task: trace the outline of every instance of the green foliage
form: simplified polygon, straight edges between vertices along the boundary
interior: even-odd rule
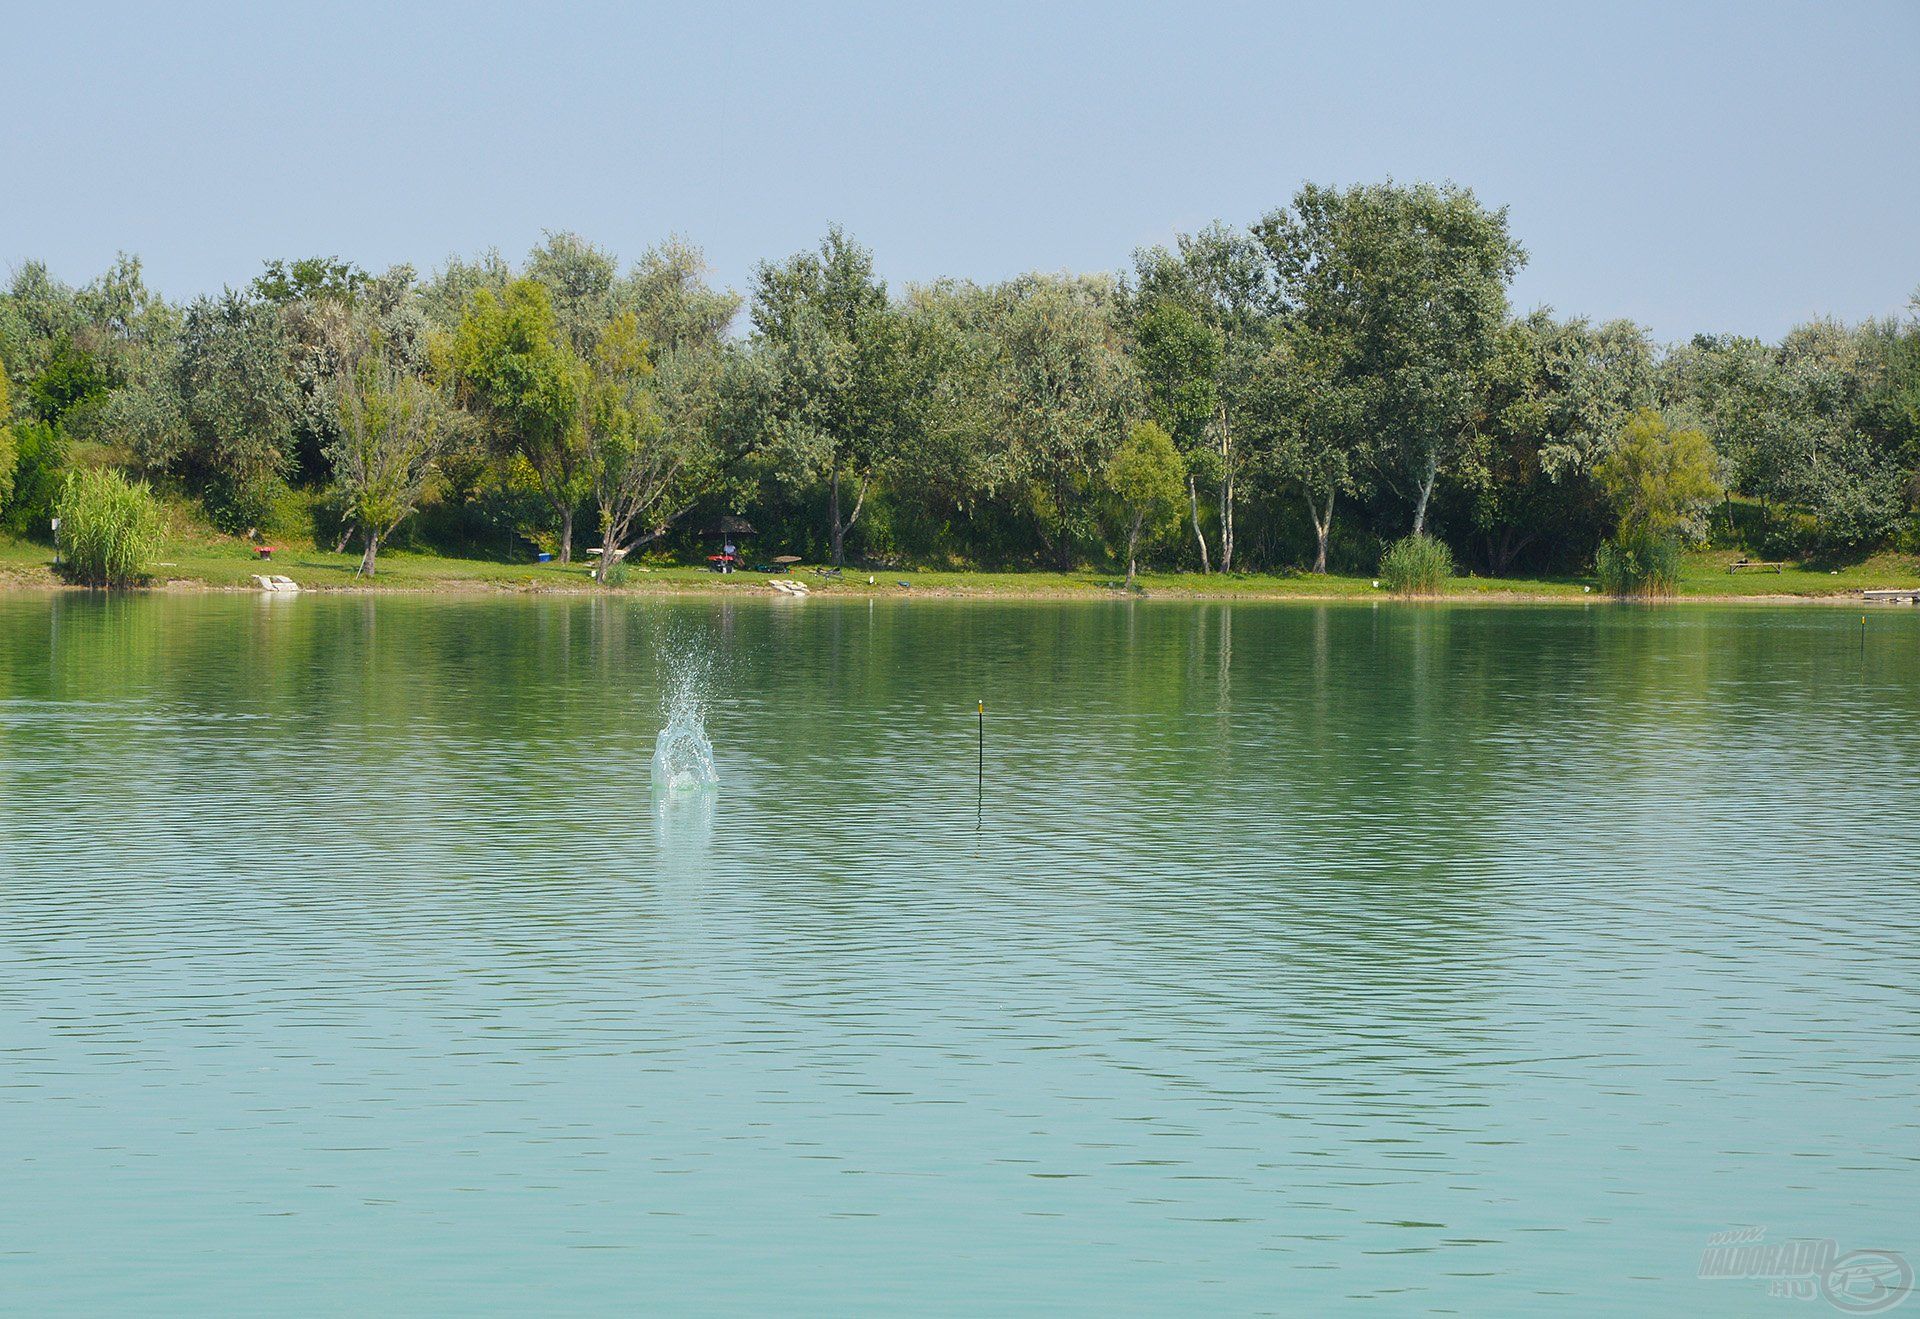
[[[1171,300],[1149,305],[1134,318],[1135,353],[1149,410],[1155,422],[1176,439],[1185,450],[1205,443],[1205,431],[1218,406],[1223,352],[1222,337],[1185,306]]]
[[[55,344],[47,364],[30,383],[26,391],[28,404],[35,416],[49,422],[57,422],[72,409],[102,399],[115,382],[111,375],[94,355],[77,346],[70,336],[63,335]]]
[[[1679,536],[1639,530],[1625,532],[1601,545],[1595,555],[1596,570],[1603,592],[1617,596],[1671,596],[1677,587],[1682,553]]]
[[[769,548],[839,557],[856,527],[863,552],[940,563],[1076,565],[1102,553],[1128,519],[1102,524],[1131,420],[1152,419],[1185,466],[1178,555],[1197,566],[1370,564],[1409,521],[1503,576],[1519,567],[1573,571],[1617,532],[1609,560],[1658,558],[1642,544],[1703,534],[1716,481],[1729,486],[1728,543],[1837,561],[1920,535],[1920,319],[1802,324],[1777,343],[1713,336],[1659,351],[1637,325],[1507,313],[1505,287],[1523,257],[1499,212],[1456,187],[1386,185],[1304,189],[1249,231],[1217,223],[1136,254],[1124,280],[1031,274],[988,285],[948,280],[890,295],[867,251],[842,233],[755,274],[750,339],[728,338],[741,299],[709,284],[698,248],[669,239],[624,271],[612,254],[571,233],[550,233],[517,270],[496,253],[451,262],[422,282],[404,265],[375,276],[337,257],[271,263],[247,290],[177,308],[154,296],[130,255],[78,288],[28,260],[0,288],[0,349],[14,412],[0,404],[0,524],[43,537],[70,450],[86,467],[115,462],[200,497],[224,529],[309,524],[321,504],[329,543],[343,516],[422,542],[517,559],[531,536],[568,549],[577,511],[595,504],[604,540],[642,546],[729,512],[751,518]],[[422,415],[433,384],[451,444],[431,462],[387,418]],[[344,419],[341,385],[362,339],[378,340],[383,372]],[[1664,440],[1636,419],[1658,406]]]
[[[4,510],[12,495],[18,456],[10,420],[11,409],[10,388],[6,373],[4,361],[0,359],[0,510]]]
[[[580,422],[586,369],[563,338],[547,286],[525,277],[508,284],[499,296],[486,287],[476,291],[455,333],[448,360],[461,399],[486,422],[496,453],[524,461],[562,526],[562,560],[569,558],[573,512],[585,493],[589,478],[587,441]]]
[[[266,262],[264,272],[251,283],[250,291],[255,298],[276,305],[284,305],[300,301],[334,300],[350,302],[371,277],[356,265],[333,257],[310,257],[289,262],[277,259]]]
[[[458,430],[454,412],[440,385],[415,373],[393,357],[379,337],[362,329],[356,334],[336,386],[339,428],[327,454],[344,515],[359,529],[363,543],[362,575],[373,576],[379,544],[418,506],[436,458],[453,442]]]
[[[1642,408],[1622,429],[1612,451],[1595,466],[1595,475],[1617,513],[1620,536],[1625,544],[1673,537],[1696,543],[1704,541],[1707,512],[1723,493],[1716,478],[1717,460],[1705,434],[1696,428],[1674,430],[1658,412]]]
[[[61,477],[67,460],[68,444],[66,436],[57,425],[44,422],[26,422],[13,425],[12,439],[15,455],[10,496],[0,509],[0,525],[15,535],[42,538],[49,534],[49,521],[60,492]]]
[[[1726,464],[1730,487],[1759,500],[1764,511],[1756,540],[1774,552],[1815,552],[1866,547],[1887,540],[1912,508],[1912,483],[1920,449],[1920,323],[1869,322],[1853,327],[1818,320],[1795,328],[1776,348],[1750,339],[1703,336],[1671,353],[1662,367],[1662,391],[1668,408],[1703,427]]]
[[[1618,515],[1618,532],[1597,550],[1594,563],[1603,589],[1612,595],[1669,596],[1676,588],[1683,543],[1704,541],[1708,512],[1723,493],[1716,478],[1717,460],[1704,433],[1696,429],[1673,430],[1658,412],[1642,408],[1627,422],[1610,452],[1595,465],[1595,476]]]
[[[1138,392],[1111,285],[1101,280],[1031,275],[995,287],[987,299],[987,316],[995,357],[990,396],[995,428],[1007,437],[1012,508],[1057,565],[1069,567],[1097,533],[1096,487]]]
[[[1125,535],[1129,586],[1135,576],[1138,552],[1142,544],[1150,545],[1177,528],[1185,488],[1186,466],[1170,435],[1157,422],[1149,421],[1136,423],[1106,465],[1106,481]]]
[[[1444,543],[1429,535],[1413,534],[1393,543],[1382,557],[1379,570],[1382,582],[1396,595],[1436,595],[1454,571],[1452,553]]]
[[[1291,206],[1270,213],[1255,230],[1273,263],[1280,296],[1306,328],[1339,357],[1334,373],[1359,387],[1369,428],[1378,438],[1378,465],[1397,476],[1414,505],[1412,532],[1423,533],[1430,499],[1439,476],[1456,461],[1479,411],[1479,379],[1507,316],[1506,290],[1526,255],[1508,233],[1506,211],[1484,209],[1469,189],[1423,184],[1405,187],[1389,183],[1338,190],[1309,185],[1297,193]]]
[[[764,263],[756,270],[752,312],[756,347],[767,366],[766,455],[791,485],[827,483],[829,534],[833,562],[842,562],[844,538],[858,520],[869,486],[894,454],[905,397],[902,325],[874,271],[872,254],[837,227],[831,228],[816,251],[801,252],[778,264]],[[851,512],[841,516],[843,482],[851,480],[856,488]]]
[[[160,509],[146,483],[128,481],[121,473],[107,469],[88,469],[68,474],[57,505],[60,524],[58,542],[69,573],[77,580],[94,586],[125,587],[140,579],[157,553],[160,540]]]
[[[1629,415],[1653,399],[1655,354],[1644,329],[1620,320],[1595,327],[1580,317],[1562,322],[1543,309],[1507,326],[1483,371],[1482,417],[1463,453],[1458,473],[1472,529],[1484,539],[1487,569],[1495,576],[1506,576],[1523,554],[1540,565],[1568,568],[1585,562],[1611,522],[1610,510],[1594,476],[1594,465],[1608,453]]]
[[[1167,427],[1186,456],[1190,481],[1211,487],[1219,567],[1228,571],[1234,563],[1236,515],[1242,479],[1259,458],[1245,416],[1250,401],[1270,384],[1261,367],[1278,324],[1272,266],[1259,244],[1244,232],[1216,222],[1193,234],[1180,236],[1173,252],[1159,246],[1135,253],[1137,361],[1146,379],[1150,412]],[[1204,563],[1209,554],[1202,529],[1195,530]]]
[[[184,319],[174,381],[180,404],[182,449],[167,456],[170,464],[202,489],[215,520],[232,531],[264,521],[292,470],[293,425],[300,403],[289,370],[289,341],[276,308],[229,291],[219,299],[201,298],[189,308]]]

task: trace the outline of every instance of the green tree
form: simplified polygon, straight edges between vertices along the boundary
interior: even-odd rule
[[[357,575],[374,577],[379,546],[418,507],[437,459],[458,436],[458,418],[442,386],[399,361],[378,333],[358,325],[335,384],[338,428],[326,451],[334,483],[349,522],[361,533],[364,549]]]
[[[12,497],[18,455],[11,423],[11,408],[10,389],[4,361],[0,359],[0,509],[4,509]]]
[[[626,276],[615,285],[611,297],[616,308],[633,313],[657,363],[684,349],[711,350],[721,344],[742,303],[740,297],[731,290],[712,287],[706,258],[697,246],[675,236],[646,250]]]
[[[1611,452],[1596,465],[1596,475],[1616,511],[1621,537],[1675,538],[1697,544],[1705,538],[1705,513],[1721,495],[1715,454],[1704,432],[1691,428],[1674,430],[1660,413],[1642,408],[1626,423]]]
[[[1185,306],[1173,300],[1157,301],[1138,311],[1134,320],[1135,353],[1147,407],[1156,422],[1173,437],[1182,454],[1192,455],[1207,448],[1209,427],[1217,414],[1223,347],[1221,337]],[[1198,474],[1190,465],[1187,471],[1189,513],[1203,573],[1211,572],[1211,556],[1199,509]]]
[[[1295,318],[1283,323],[1248,393],[1246,428],[1257,458],[1252,469],[1278,489],[1304,498],[1316,538],[1312,572],[1325,574],[1337,498],[1357,496],[1365,490],[1366,442],[1363,387],[1346,371],[1347,346],[1336,330]]]
[[[27,387],[26,398],[34,415],[45,421],[59,423],[68,412],[101,401],[116,383],[104,363],[76,343],[72,336],[63,334],[54,345],[46,365]]]
[[[1108,461],[1105,479],[1117,509],[1126,544],[1127,573],[1126,586],[1131,590],[1137,571],[1138,552],[1144,538],[1148,543],[1177,529],[1186,474],[1185,463],[1167,432],[1154,421],[1138,422]]]
[[[1526,257],[1508,234],[1505,209],[1489,211],[1466,188],[1385,183],[1336,190],[1308,184],[1289,206],[1270,213],[1254,230],[1272,263],[1278,296],[1289,315],[1347,356],[1338,373],[1364,388],[1368,428],[1377,436],[1376,469],[1412,503],[1412,533],[1424,535],[1434,484],[1466,444],[1478,414],[1480,372],[1507,317],[1506,288]]]
[[[437,328],[451,331],[458,326],[475,294],[483,289],[491,292],[496,298],[501,297],[514,276],[509,264],[496,249],[491,249],[473,261],[451,256],[446,264],[422,282],[419,292],[420,305],[430,324]]]
[[[17,382],[31,381],[45,368],[55,345],[63,338],[70,339],[83,334],[86,326],[73,289],[53,276],[43,262],[29,260],[17,267],[4,293],[0,295],[0,358],[8,363]]]
[[[590,483],[590,458],[580,417],[584,368],[561,335],[547,286],[525,277],[509,283],[499,297],[486,287],[476,291],[455,335],[451,358],[461,397],[487,422],[497,451],[524,459],[559,524],[558,561],[570,563],[574,514]]]
[[[1594,465],[1605,456],[1634,410],[1652,403],[1655,361],[1644,329],[1620,320],[1594,327],[1580,317],[1562,323],[1542,309],[1503,328],[1494,354],[1482,365],[1482,415],[1462,455],[1456,476],[1468,498],[1468,518],[1484,539],[1488,570],[1504,577],[1523,553],[1543,543],[1541,556],[1567,563],[1584,560],[1607,530],[1609,511],[1594,476]]]
[[[20,421],[11,428],[14,453],[11,497],[0,509],[0,524],[15,535],[45,537],[60,494],[68,453],[68,438],[56,424],[36,421]]]
[[[214,513],[231,528],[249,526],[265,520],[275,495],[293,469],[292,441],[299,400],[290,372],[289,344],[276,307],[229,291],[219,299],[201,298],[189,307],[184,320],[176,368],[184,447],[172,458],[209,494]]]
[[[1183,392],[1186,408],[1205,401],[1209,406],[1197,434],[1189,429],[1184,446],[1190,474],[1207,478],[1216,489],[1216,521],[1221,571],[1232,571],[1235,554],[1235,518],[1240,480],[1253,455],[1241,432],[1241,411],[1258,386],[1258,370],[1267,350],[1274,303],[1270,269],[1259,244],[1240,231],[1216,222],[1196,234],[1179,236],[1174,251],[1156,247],[1135,253],[1137,303],[1149,313],[1141,318],[1147,336],[1171,335],[1146,352],[1159,359],[1149,364]],[[1189,324],[1152,320],[1152,311],[1175,306],[1185,313]],[[1203,571],[1207,553],[1202,538]],[[1181,427],[1170,427],[1179,440]]]
[[[335,258],[317,256],[290,261],[277,259],[266,262],[263,273],[252,281],[250,291],[256,299],[278,306],[300,301],[332,301],[351,302],[359,291],[372,277],[352,263]]]
[[[573,232],[548,232],[544,243],[530,253],[524,268],[525,277],[540,283],[548,291],[555,323],[575,355],[584,361],[615,313],[614,291],[618,273],[617,257]]]
[[[1000,388],[1001,346],[994,334],[990,292],[973,283],[949,280],[908,289],[902,313],[906,402],[900,424],[902,438],[894,465],[895,485],[912,496],[921,514],[935,521],[950,517],[977,550],[987,532],[984,514],[989,502],[1007,492],[1015,476],[1011,439],[1001,426],[996,392]]]
[[[784,467],[792,481],[827,483],[830,555],[836,567],[844,563],[844,538],[858,520],[872,482],[894,454],[905,391],[901,326],[874,271],[871,253],[834,226],[815,251],[799,253],[778,264],[763,263],[756,271],[752,308],[755,343],[768,368],[767,438],[773,459]],[[852,510],[842,517],[842,483],[849,478],[856,484]]]
[[[589,380],[586,410],[602,542],[599,574],[603,582],[627,550],[659,539],[718,482],[720,433],[727,411],[728,376],[735,363],[722,338],[739,304],[734,294],[709,287],[705,261],[698,249],[677,239],[649,250],[609,295],[613,305],[626,307],[601,332],[588,359]]]
[[[1019,499],[1019,511],[1055,566],[1071,568],[1082,545],[1097,534],[1097,488],[1109,457],[1123,436],[1125,418],[1137,398],[1137,383],[1126,349],[1114,285],[1105,279],[1029,274],[995,287],[988,297],[989,326],[994,342],[993,425],[1009,439],[1010,487]]]

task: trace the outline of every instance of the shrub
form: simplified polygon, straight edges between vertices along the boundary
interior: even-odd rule
[[[146,483],[130,482],[117,471],[96,468],[69,474],[58,503],[60,526],[57,540],[72,577],[87,584],[116,587],[125,586],[140,578],[158,550],[161,511]]]
[[[9,422],[11,409],[8,379],[4,363],[0,361],[0,508],[4,508],[10,499],[13,489],[15,468],[17,463],[17,451]]]
[[[1611,595],[1651,597],[1673,595],[1677,586],[1681,560],[1681,549],[1676,537],[1641,533],[1624,533],[1602,544],[1596,555],[1596,569],[1603,591]]]
[[[17,423],[12,430],[15,457],[10,496],[0,508],[0,527],[16,535],[42,539],[48,534],[48,522],[60,493],[60,474],[67,457],[66,437],[57,425],[44,422]]]
[[[10,501],[13,492],[18,453],[11,428],[7,425],[4,413],[0,411],[0,509],[4,509]]]
[[[1380,577],[1390,591],[1405,595],[1436,595],[1454,570],[1452,555],[1446,545],[1434,537],[1418,533],[1389,545],[1380,562]]]

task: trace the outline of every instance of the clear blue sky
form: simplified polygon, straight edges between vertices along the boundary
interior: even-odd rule
[[[1710,329],[1773,335],[1815,313],[1855,318],[1899,311],[1920,281],[1920,1],[1790,3],[1050,6],[1046,4],[549,5],[394,1],[302,5],[35,5],[6,18],[0,94],[0,265],[38,256],[78,283],[124,248],[141,254],[154,284],[175,297],[245,282],[267,257],[338,253],[371,268],[498,248],[516,260],[549,228],[572,228],[628,257],[672,230],[703,244],[721,278],[742,288],[756,260],[796,251],[837,219],[873,248],[889,281],[1123,267],[1133,249],[1218,218],[1249,223],[1307,181],[1451,179],[1504,206],[1532,261],[1514,290],[1517,305],[1637,319],[1666,339]]]

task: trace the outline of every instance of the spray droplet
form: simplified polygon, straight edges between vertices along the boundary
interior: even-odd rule
[[[666,665],[668,679],[662,702],[666,725],[658,735],[651,765],[651,781],[655,792],[676,793],[717,786],[718,779],[711,745],[704,728],[705,691],[711,667],[709,656],[703,651],[679,650],[669,654]]]

